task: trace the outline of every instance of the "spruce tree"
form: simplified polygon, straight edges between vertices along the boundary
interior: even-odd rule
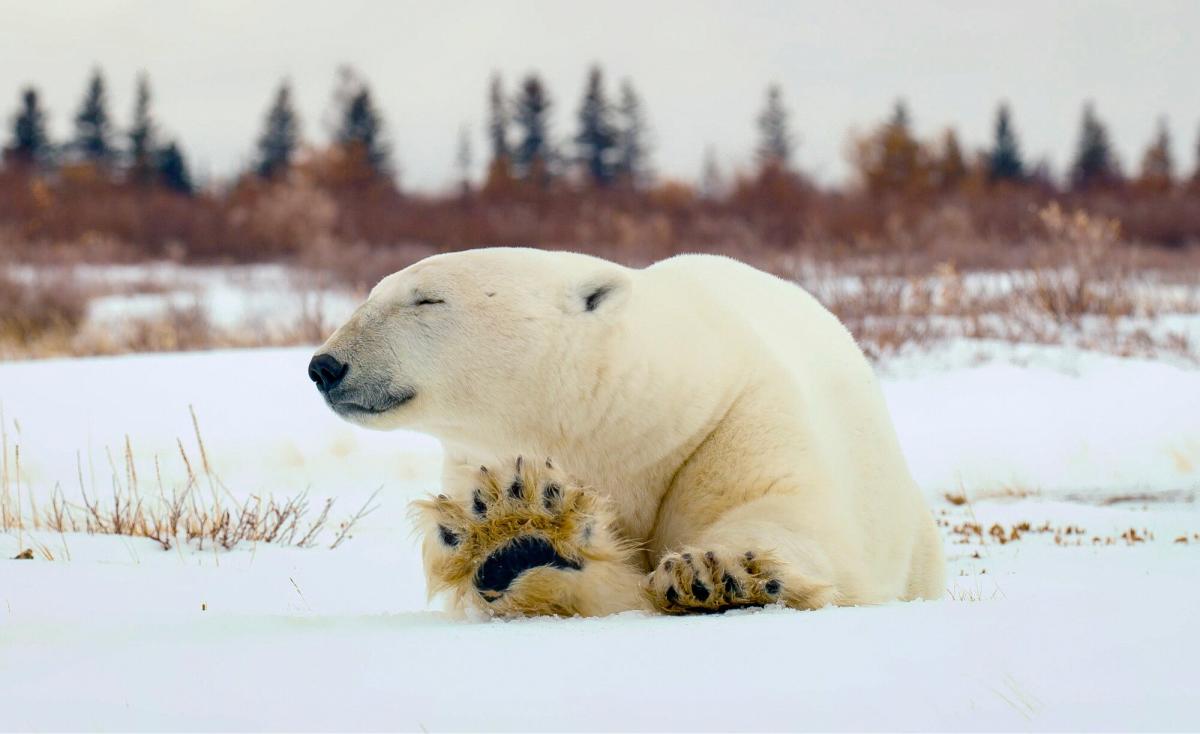
[[[84,98],[75,117],[75,131],[72,145],[76,152],[83,160],[102,167],[107,167],[113,159],[112,136],[112,126],[108,108],[106,86],[99,68],[95,69],[89,81]]]
[[[953,129],[948,129],[944,135],[941,153],[937,162],[938,171],[937,176],[939,185],[943,191],[952,191],[962,185],[968,174],[966,163],[956,134]]]
[[[915,195],[927,192],[932,171],[928,154],[911,132],[911,121],[907,106],[903,100],[897,100],[891,117],[877,133],[860,144],[859,157],[859,167],[869,190],[876,194],[893,193]]]
[[[337,97],[341,100],[340,120],[334,138],[338,145],[356,155],[360,155],[373,174],[382,177],[390,176],[391,170],[391,150],[384,133],[384,124],[381,112],[377,109],[368,86],[351,72],[346,71]]]
[[[39,165],[48,162],[51,156],[51,147],[46,129],[46,115],[41,106],[38,92],[33,87],[27,87],[21,91],[21,105],[12,122],[12,139],[5,151],[6,160],[18,165],[27,166]]]
[[[156,149],[156,129],[150,110],[151,95],[147,75],[140,74],[137,81],[134,112],[132,124],[128,133],[129,143],[129,178],[132,182],[142,185],[151,184],[154,180],[156,169],[155,153]]]
[[[517,129],[518,143],[513,153],[515,173],[519,179],[539,179],[538,183],[547,183],[552,154],[549,136],[549,115],[552,104],[543,84],[535,73],[523,80],[515,103],[513,121]]]
[[[789,166],[794,145],[793,138],[789,130],[788,113],[782,102],[781,91],[779,85],[771,85],[767,91],[766,103],[757,120],[760,138],[757,154],[760,167],[784,169]]]
[[[1169,132],[1165,119],[1160,119],[1155,139],[1147,149],[1142,159],[1139,181],[1143,187],[1157,191],[1164,191],[1171,188],[1174,178],[1174,164],[1171,152],[1171,144]]]
[[[1193,182],[1196,186],[1200,186],[1200,132],[1198,132],[1195,150],[1196,162],[1195,169],[1193,175]]]
[[[171,190],[186,195],[190,195],[195,191],[187,164],[181,149],[176,142],[172,141],[157,152],[157,174],[162,185]]]
[[[286,80],[281,83],[266,117],[263,130],[257,142],[257,159],[255,165],[255,171],[261,178],[270,180],[286,174],[290,170],[299,142],[300,133],[298,116],[292,100],[290,83]]]
[[[617,128],[615,173],[618,179],[625,181],[635,188],[644,185],[652,175],[649,158],[650,146],[650,132],[641,100],[629,80],[623,80],[617,110],[618,121]]]
[[[888,122],[888,126],[893,131],[897,133],[901,133],[907,136],[910,132],[911,119],[906,102],[902,99],[898,99],[894,104],[892,116]]]
[[[579,131],[574,140],[578,149],[577,158],[590,182],[594,185],[603,187],[612,183],[615,173],[615,150],[617,142],[616,130],[612,118],[613,112],[604,92],[602,72],[599,67],[593,67],[589,73],[585,94],[578,113]]]
[[[719,199],[725,192],[725,183],[714,147],[710,145],[705,148],[700,181],[700,193],[703,198],[709,200]]]
[[[498,73],[493,75],[489,88],[488,106],[489,110],[488,123],[488,137],[491,150],[491,164],[494,168],[498,163],[507,166],[510,160],[511,152],[508,137],[509,114],[504,96],[501,77]]]
[[[473,154],[469,127],[465,123],[459,130],[458,143],[455,158],[455,164],[459,181],[460,190],[464,195],[470,193],[473,162]]]
[[[1106,126],[1097,117],[1092,102],[1085,105],[1081,128],[1080,136],[1071,176],[1073,186],[1079,190],[1111,185],[1120,180],[1119,166],[1112,150]]]
[[[994,143],[988,155],[988,179],[993,182],[1004,181],[1019,182],[1025,178],[1025,167],[1021,157],[1018,141],[1012,125],[1010,110],[1007,103],[1001,103],[997,110],[995,126]]]

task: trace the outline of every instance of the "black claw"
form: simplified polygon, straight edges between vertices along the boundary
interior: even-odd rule
[[[677,604],[679,599],[678,592],[674,586],[670,586],[665,593],[665,597],[668,603],[673,604]]]
[[[487,506],[483,498],[483,493],[481,489],[476,489],[473,496],[473,509],[476,515],[483,517],[486,515],[487,510]]]
[[[750,561],[754,560],[755,556],[754,551],[747,551],[744,555],[745,561]]]
[[[663,567],[665,571],[672,571],[675,565],[674,559],[668,559],[663,563]]]
[[[694,597],[701,602],[707,601],[710,595],[710,591],[704,584],[697,580],[693,580],[691,587],[691,592]]]
[[[523,463],[523,457],[518,456],[515,463],[515,476],[509,488],[510,495],[515,498],[522,498],[524,486],[521,474]]]
[[[711,564],[715,564],[716,560],[714,551],[709,551],[705,553],[705,561]]]
[[[723,583],[726,594],[730,597],[740,597],[742,594],[742,590],[740,585],[734,577],[727,573],[723,577]]]
[[[459,537],[447,527],[443,525],[438,526],[439,535],[443,543],[448,546],[453,547],[457,546],[460,541]]]
[[[764,585],[764,589],[768,595],[775,596],[781,591],[781,582],[773,578]]]
[[[544,490],[544,506],[549,510],[555,502],[556,502],[561,494],[561,487],[555,483],[549,483]]]
[[[691,563],[693,558],[691,553],[685,553],[682,555],[682,559],[686,562],[690,564]]]

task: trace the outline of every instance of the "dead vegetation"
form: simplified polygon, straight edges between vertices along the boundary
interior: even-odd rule
[[[1193,251],[1138,248],[1128,241],[1116,219],[1050,204],[1035,212],[1035,228],[1019,243],[994,241],[979,235],[950,204],[917,230],[899,229],[890,236],[891,246],[849,247],[814,240],[794,249],[771,248],[733,238],[721,251],[801,284],[842,320],[873,360],[880,361],[908,350],[925,350],[952,340],[1069,346],[1123,356],[1155,357],[1164,355],[1192,363],[1200,361],[1200,353],[1190,324],[1163,322],[1164,316],[1200,314],[1199,262]],[[111,286],[74,278],[72,267],[85,252],[46,246],[28,265],[0,278],[0,357],[9,359],[312,344],[322,341],[334,326],[326,321],[323,300],[334,293],[361,297],[380,277],[436,252],[437,248],[412,243],[388,246],[341,242],[318,216],[302,250],[279,254],[293,276],[297,303],[290,307],[290,318],[270,324],[249,320],[235,324],[216,320],[203,298],[163,298],[159,308],[103,321],[87,318],[89,300],[106,295],[162,294],[173,286],[149,277]],[[653,250],[597,246],[584,249],[637,266],[650,262]],[[120,257],[112,246],[98,241],[93,250],[101,257]]]
[[[23,281],[0,269],[0,342],[25,347],[45,339],[54,339],[77,332],[86,317],[87,298],[68,280],[35,276]]]
[[[1035,525],[1027,521],[1003,524],[997,522],[986,526],[973,519],[956,523],[943,519],[938,524],[947,530],[951,542],[958,545],[1006,545],[1023,540],[1028,536],[1048,536],[1058,547],[1108,546],[1121,545],[1132,546],[1155,541],[1155,534],[1147,529],[1128,528],[1118,533],[1090,533],[1084,528],[1075,524],[1056,524],[1045,522]],[[1189,542],[1187,534],[1175,538],[1173,542],[1183,544]],[[970,557],[980,559],[979,551],[975,551]],[[1195,534],[1196,540],[1200,541],[1200,534]]]
[[[942,507],[935,515],[936,523],[946,536],[947,542],[957,545],[975,546],[979,548],[971,553],[970,558],[978,560],[983,558],[980,552],[988,546],[1003,546],[1023,540],[1029,536],[1050,538],[1056,547],[1111,546],[1119,545],[1132,546],[1155,541],[1154,533],[1145,528],[1130,527],[1118,532],[1094,533],[1075,523],[1054,523],[1047,521],[1036,524],[1026,521],[1011,523],[993,522],[989,524],[978,519],[972,500],[964,490],[944,493],[943,497],[950,507]],[[986,499],[1022,499],[1037,493],[1021,492],[1009,494],[987,493]],[[1189,536],[1185,534],[1174,538],[1174,544],[1189,544]],[[1113,504],[1102,499],[1098,505],[1103,506]],[[1200,542],[1200,533],[1195,533],[1194,539]],[[1087,501],[1077,497],[1074,501]]]
[[[106,283],[80,277],[72,266],[52,266],[13,269],[20,277],[0,271],[0,359],[99,356],[133,353],[172,352],[232,348],[272,347],[319,343],[333,330],[323,310],[324,299],[331,289],[328,276],[308,269],[297,270],[291,276],[295,289],[295,302],[287,313],[269,322],[252,316],[233,324],[218,323],[196,285],[161,280],[149,275],[128,282]],[[88,319],[89,304],[110,295],[132,299],[148,296],[157,297],[160,304],[146,313],[135,313],[115,319]]]
[[[1068,345],[1125,356],[1154,356],[1166,354],[1194,362],[1200,357],[1187,331],[1158,328],[1154,320],[1167,314],[1200,314],[1200,291],[1191,286],[1175,284],[1160,269],[1139,263],[1138,251],[1120,243],[1118,223],[1079,211],[1067,214],[1055,203],[1040,211],[1043,235],[1031,244],[1026,265],[1003,271],[960,272],[952,259],[923,266],[920,261],[878,259],[851,268],[797,264],[793,276],[843,321],[874,361],[911,348],[924,348],[955,338],[1015,343]]]
[[[151,539],[167,550],[184,543],[200,550],[207,548],[230,550],[244,543],[265,543],[306,548],[324,544],[334,549],[351,537],[356,523],[376,509],[377,489],[355,513],[330,527],[334,499],[312,504],[307,490],[286,498],[252,495],[238,500],[212,468],[194,411],[192,415],[195,445],[190,455],[182,440],[177,439],[178,457],[186,474],[185,482],[167,488],[159,456],[154,457],[154,478],[139,478],[131,440],[126,436],[120,458],[115,460],[110,449],[104,452],[110,472],[108,486],[102,490],[94,481],[86,484],[83,457],[77,453],[77,498],[70,500],[60,484],[52,488],[45,506],[39,507],[36,492],[22,483],[20,444],[9,445],[7,426],[0,428],[3,458],[0,462],[0,531],[17,534],[21,547],[28,531],[130,536]],[[48,547],[35,542],[35,548],[47,561],[55,559]]]

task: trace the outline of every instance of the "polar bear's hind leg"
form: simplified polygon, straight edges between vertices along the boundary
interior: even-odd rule
[[[828,564],[817,547],[806,538],[806,530],[791,498],[785,495],[768,495],[734,508],[706,528],[691,537],[678,552],[665,552],[650,577],[649,586],[652,602],[657,609],[672,614],[716,612],[739,607],[761,606],[777,603],[798,609],[814,609],[843,601],[843,592],[834,585]]]

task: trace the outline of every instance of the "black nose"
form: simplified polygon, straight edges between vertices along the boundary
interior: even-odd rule
[[[308,373],[310,378],[322,392],[327,392],[337,386],[347,373],[349,365],[340,362],[330,354],[320,354],[313,357],[309,364]]]

